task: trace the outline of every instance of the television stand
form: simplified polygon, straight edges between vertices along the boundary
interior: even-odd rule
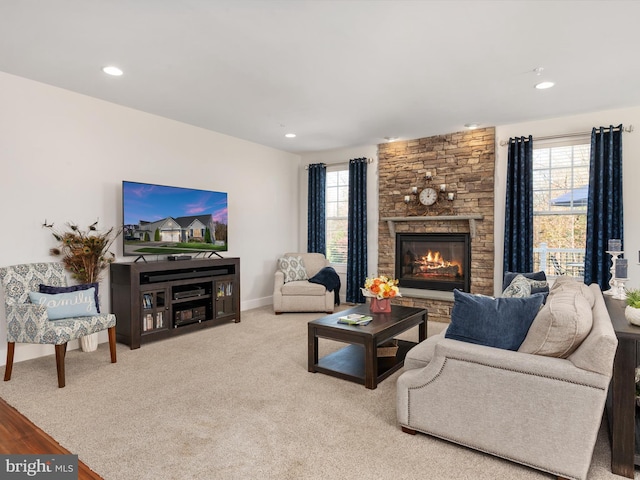
[[[116,328],[116,340],[135,349],[146,343],[230,322],[240,322],[240,258],[202,259],[193,259],[187,262],[165,261],[137,263],[114,263],[110,265],[111,297],[111,308],[117,319]]]

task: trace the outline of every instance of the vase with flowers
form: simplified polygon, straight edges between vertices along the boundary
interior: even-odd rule
[[[110,250],[111,246],[121,231],[112,227],[103,231],[98,230],[98,220],[84,229],[73,223],[67,223],[64,229],[60,230],[56,229],[53,224],[49,224],[45,221],[43,227],[50,229],[55,239],[59,242],[58,246],[50,249],[50,255],[59,256],[66,270],[70,272],[73,279],[82,284],[96,283],[100,281],[103,271],[115,260],[115,256]],[[94,351],[97,347],[97,333],[79,338],[82,351]]]
[[[361,290],[364,296],[371,298],[370,309],[372,313],[391,313],[391,299],[397,297],[401,296],[398,286],[398,279],[392,279],[381,274],[380,276],[366,279],[364,286]]]

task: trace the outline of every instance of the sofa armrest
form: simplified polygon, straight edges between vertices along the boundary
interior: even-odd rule
[[[275,272],[274,279],[274,294],[276,293],[280,293],[281,290],[284,284],[284,274],[282,271],[278,270]]]
[[[432,361],[425,367],[404,372],[397,380],[397,416],[399,424],[410,429],[426,433],[567,478],[586,478],[601,421],[610,377],[576,367],[570,360],[535,355],[482,346],[445,338],[436,343]]]
[[[410,349],[405,358],[404,363],[404,368],[407,370],[422,368],[429,364],[433,358],[436,344],[444,339],[445,331],[433,335],[422,341]]]
[[[276,314],[281,313],[283,308],[283,301],[282,288],[284,285],[284,273],[278,269],[275,273],[274,278],[273,303],[273,307]]]
[[[524,353],[485,346],[444,338],[435,345],[434,358],[454,358],[461,361],[476,363],[489,367],[541,377],[563,380],[571,383],[585,385],[601,389],[607,389],[609,384],[610,376],[605,375],[582,369],[573,364],[570,360]]]

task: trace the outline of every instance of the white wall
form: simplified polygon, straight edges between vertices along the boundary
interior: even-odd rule
[[[590,132],[593,127],[616,125],[622,124],[626,127],[634,124],[635,132],[623,133],[622,139],[623,149],[623,194],[624,216],[624,238],[625,258],[629,259],[629,267],[628,274],[630,279],[627,286],[633,288],[640,288],[640,263],[638,263],[638,252],[640,248],[640,225],[636,208],[640,203],[640,191],[637,180],[640,176],[640,107],[627,108],[595,112],[585,114],[496,127],[495,212],[495,255],[494,286],[499,290],[502,283],[501,276],[503,261],[502,257],[504,236],[504,200],[506,193],[506,171],[508,150],[506,146],[500,146],[500,141],[506,141],[511,137],[515,137],[532,135],[536,137],[583,132]]]
[[[378,221],[379,217],[378,200],[378,168],[377,145],[364,146],[310,153],[302,155],[301,166],[299,170],[299,182],[300,186],[299,199],[300,206],[299,215],[299,245],[305,252],[307,244],[307,218],[308,172],[305,168],[308,164],[323,163],[327,165],[344,164],[348,169],[348,161],[355,158],[369,158],[374,161],[368,165],[367,172],[367,234],[368,246],[367,250],[368,260],[368,276],[377,275],[378,239]],[[335,268],[342,280],[341,297],[344,302],[346,290],[346,269]]]
[[[45,220],[61,225],[70,220],[84,227],[99,219],[102,228],[122,224],[121,201],[121,181],[126,180],[228,192],[229,210],[228,238],[230,249],[224,256],[241,258],[241,305],[243,310],[271,303],[276,261],[281,252],[299,250],[299,193],[300,157],[295,155],[113,104],[0,72],[0,200],[3,233],[0,239],[0,266],[41,261],[56,261],[47,252],[55,243],[50,231],[41,227]],[[51,346],[21,345],[16,348],[15,361],[54,353]],[[4,306],[0,306],[0,361],[4,364],[6,356],[6,328]],[[109,310],[108,273],[102,281],[101,303]],[[132,261],[131,257],[121,257],[122,241],[120,237],[113,249],[120,261]],[[101,333],[100,342],[106,341],[106,333]]]

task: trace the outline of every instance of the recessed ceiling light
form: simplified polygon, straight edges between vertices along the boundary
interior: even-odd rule
[[[397,138],[399,137],[387,137],[389,136],[383,138],[388,142],[393,142],[399,139]]]
[[[117,67],[113,66],[106,66],[101,70],[105,73],[112,76],[119,76],[123,75],[123,71]]]
[[[285,137],[288,138],[295,138],[296,136],[296,134],[294,133],[289,133],[285,134]]]
[[[480,126],[479,125],[478,123],[468,123],[464,125],[467,128],[471,130],[476,129]]]
[[[550,81],[544,81],[535,85],[535,88],[538,89],[547,89],[552,87],[556,84],[554,82]]]

